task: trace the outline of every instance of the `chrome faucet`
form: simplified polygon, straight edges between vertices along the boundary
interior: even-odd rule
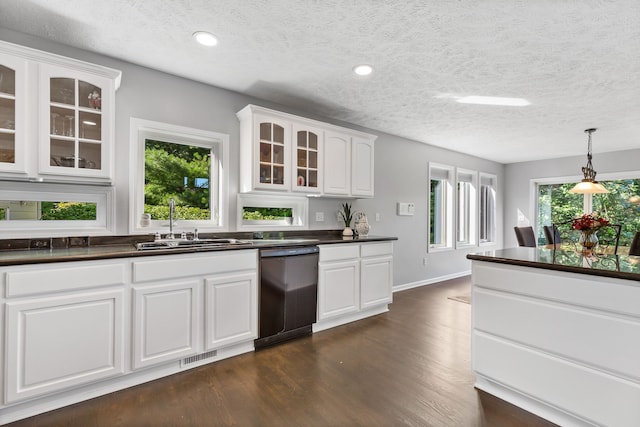
[[[169,235],[166,237],[169,239],[174,239],[175,237],[173,231],[173,219],[175,211],[175,202],[173,198],[170,198],[169,203]]]

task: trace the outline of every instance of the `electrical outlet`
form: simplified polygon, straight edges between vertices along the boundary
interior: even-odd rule
[[[323,222],[324,220],[324,212],[316,212],[316,214],[315,218],[316,222]]]
[[[375,221],[377,222],[381,221],[381,214],[379,213],[375,213]]]
[[[428,262],[428,258],[426,257],[424,257],[423,260],[423,266],[427,266]]]

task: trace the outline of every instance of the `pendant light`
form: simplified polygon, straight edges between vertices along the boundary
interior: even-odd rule
[[[596,181],[596,172],[593,168],[592,161],[592,133],[596,131],[596,128],[592,128],[583,131],[588,134],[588,144],[587,163],[585,167],[582,167],[584,178],[569,191],[570,193],[589,194],[595,194],[608,193],[609,191],[601,184]]]

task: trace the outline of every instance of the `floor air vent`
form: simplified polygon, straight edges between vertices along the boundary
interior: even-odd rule
[[[192,356],[181,360],[181,367],[189,367],[190,365],[199,364],[205,363],[207,359],[214,358],[217,354],[217,350],[207,352]]]

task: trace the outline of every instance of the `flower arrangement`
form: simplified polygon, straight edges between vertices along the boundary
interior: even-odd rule
[[[599,216],[596,212],[589,214],[585,214],[580,217],[573,219],[572,224],[572,229],[579,230],[585,232],[594,232],[604,226],[609,225],[609,220]]]

